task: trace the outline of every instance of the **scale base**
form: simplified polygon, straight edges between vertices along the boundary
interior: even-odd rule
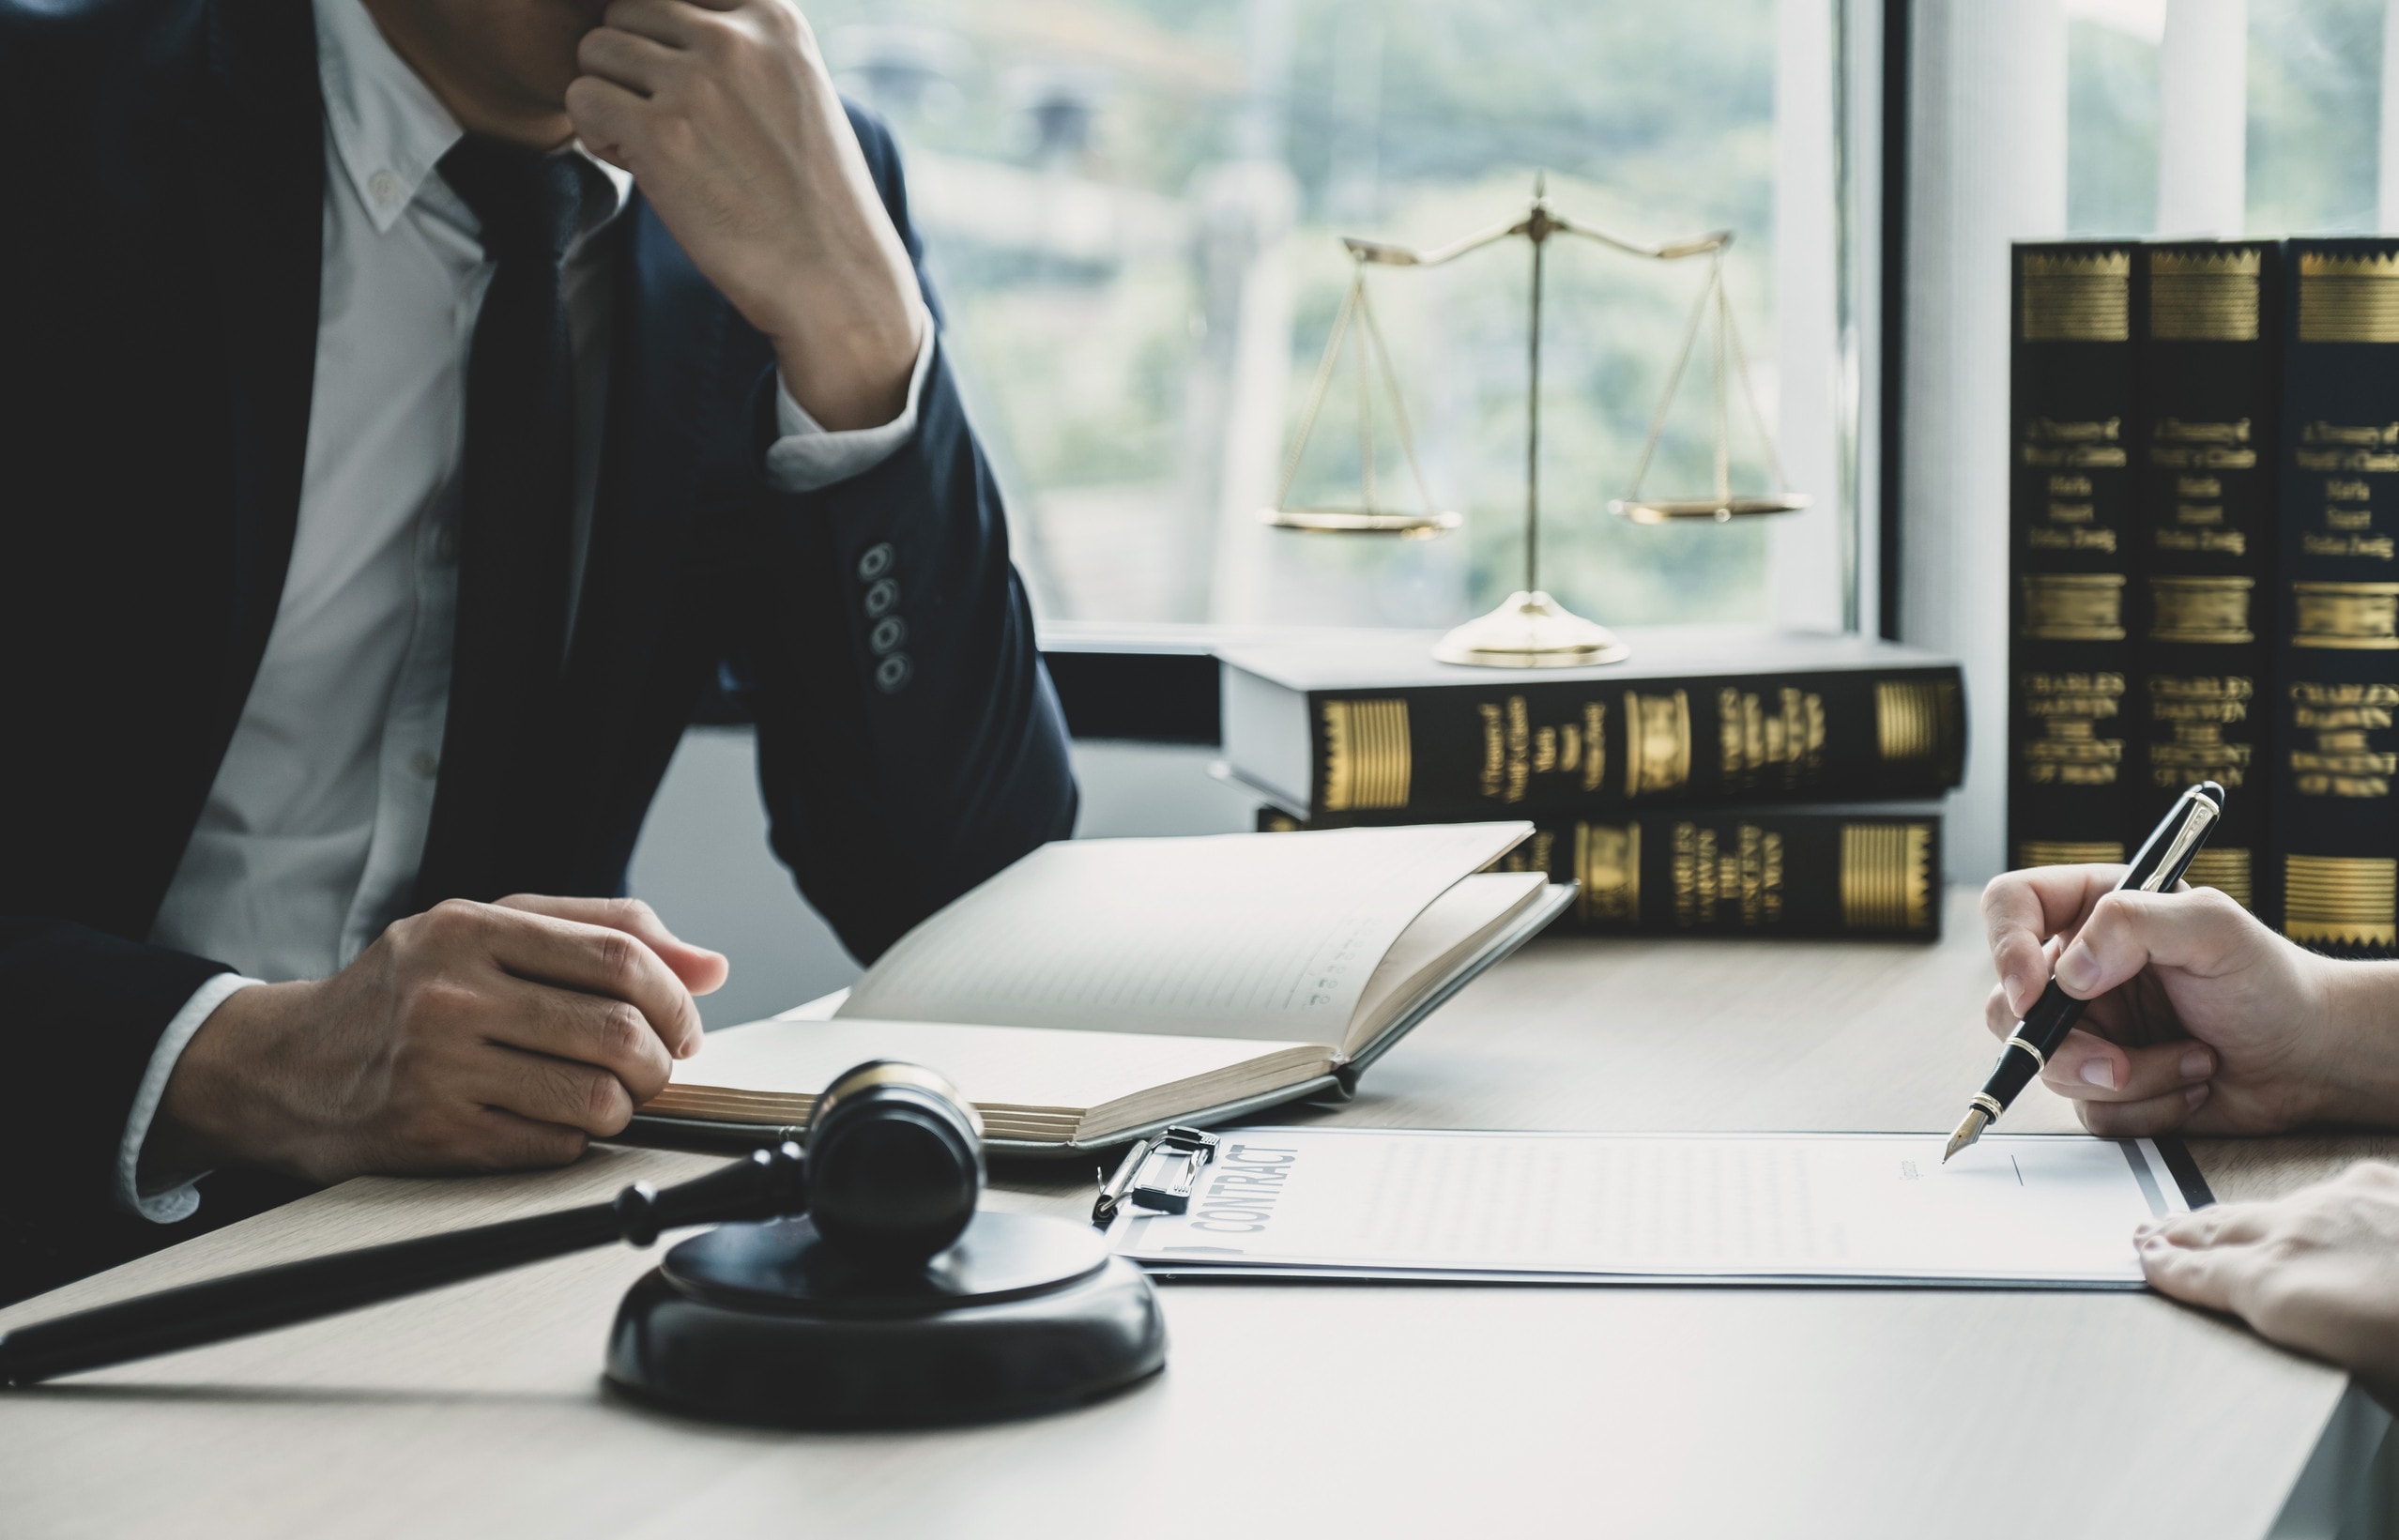
[[[1524,668],[1583,666],[1618,663],[1629,655],[1629,648],[1605,628],[1567,612],[1544,591],[1517,592],[1490,613],[1454,628],[1433,648],[1433,658],[1444,663],[1491,667]]]
[[[636,1397],[681,1412],[720,1420],[809,1428],[903,1427],[995,1421],[1071,1409],[1134,1384],[1163,1367],[1166,1344],[1162,1315],[1148,1279],[1082,1226],[1037,1216],[983,1212],[947,1252],[900,1273],[871,1273],[825,1245],[807,1218],[726,1226],[676,1246],[628,1292],[610,1333],[606,1378]]]

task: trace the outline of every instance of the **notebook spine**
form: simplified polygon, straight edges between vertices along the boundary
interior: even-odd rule
[[[1313,693],[1308,696],[1315,814],[1383,823],[1612,811],[1661,803],[1738,803],[1822,800],[1829,789],[1849,800],[1935,798],[1960,780],[1964,735],[1961,676],[1955,666],[1652,679],[1624,685],[1586,681]]]
[[[2127,686],[2134,668],[2129,626],[2135,552],[2132,537],[2133,494],[2127,431],[2136,415],[2137,372],[2132,323],[2144,284],[2130,243],[2077,242],[2018,245],[2014,250],[2011,315],[2009,765],[2008,820],[2013,864],[2025,866],[2125,859],[2132,811],[2126,772]]]
[[[2279,252],[2271,242],[2194,242],[2146,246],[2139,252],[2147,291],[2134,317],[2140,376],[2135,430],[2128,437],[2133,459],[2133,564],[2142,573],[2129,714],[2135,742],[2125,838],[2137,841],[2188,785],[2213,779],[2229,791],[2223,823],[2190,869],[2191,883],[2219,888],[2269,921],[2278,913],[2277,875],[2267,856],[2270,628],[2277,551],[2275,374]]]
[[[2284,244],[2280,595],[2271,842],[2283,891],[2283,930],[2302,944],[2346,955],[2389,956],[2399,953],[2399,822],[2391,793],[2399,764],[2399,562],[2393,560],[2399,526],[2399,239],[2295,239]]]
[[[1534,834],[1504,858],[1501,870],[1547,872],[1552,880],[1580,884],[1574,906],[1551,928],[1551,934],[1938,939],[1940,933],[1941,816],[1746,807],[1738,810],[1655,812],[1616,818],[1550,818],[1536,821]],[[1328,827],[1261,807],[1257,827],[1263,832]]]

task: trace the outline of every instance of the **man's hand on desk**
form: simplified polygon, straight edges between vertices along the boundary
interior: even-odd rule
[[[636,1105],[665,1085],[672,1059],[697,1051],[702,1027],[692,996],[718,988],[728,970],[724,956],[676,939],[639,901],[516,896],[492,906],[453,900],[393,924],[348,967],[329,979],[240,988],[212,1013],[176,1064],[144,1152],[145,1184],[176,1180],[220,1165],[265,1166],[327,1182],[367,1171],[472,1170],[566,1163],[591,1138],[622,1131]]]
[[[782,376],[795,400],[832,431],[879,426],[899,415],[918,349],[922,303],[913,267],[883,206],[807,23],[787,0],[612,0],[602,25],[584,35],[565,102],[578,134],[593,152],[630,172],[665,225],[700,270],[775,346]]]
[[[2269,1340],[2334,1363],[2355,1373],[2387,1407],[2399,1392],[2399,1166],[2363,1161],[2330,1181],[2269,1201],[2223,1204],[2143,1227],[2138,1243],[2145,1273],[2157,1289],[2193,1304],[2239,1316]]]
[[[2158,894],[2112,892],[2121,866],[2049,866],[2005,874],[1986,887],[1982,908],[1999,982],[1988,1002],[1985,1021],[2003,1039],[2039,998],[2053,970],[2066,993],[2090,1001],[2089,1010],[2042,1072],[2049,1088],[2073,1102],[2086,1128],[2104,1136],[2142,1136],[2179,1128],[2205,1135],[2266,1133],[2313,1122],[2391,1125],[2399,1115],[2399,967],[2330,960],[2301,950],[2213,889]]]

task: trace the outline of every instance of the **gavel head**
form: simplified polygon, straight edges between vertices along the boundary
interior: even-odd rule
[[[903,1268],[920,1264],[953,1243],[973,1217],[986,1176],[981,1146],[982,1123],[975,1110],[943,1077],[919,1066],[895,1060],[873,1060],[839,1075],[816,1102],[806,1137],[808,1211],[819,1234],[844,1253],[866,1265]]]

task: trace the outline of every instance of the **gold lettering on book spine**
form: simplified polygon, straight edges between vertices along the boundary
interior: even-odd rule
[[[1826,739],[1826,719],[1821,694],[1785,686],[1768,695],[1726,687],[1718,691],[1720,785],[1728,788],[1750,789],[1767,778],[1766,772],[1779,770],[1780,785],[1792,788],[1808,783],[1820,769]]]
[[[2244,785],[2254,751],[2254,742],[2226,739],[2227,729],[2247,722],[2255,687],[2254,679],[2243,676],[2151,676],[2147,679],[2150,731],[2147,744],[2150,785],[2173,792],[2209,778],[2236,790]]]
[[[2027,671],[2018,680],[2024,729],[2018,742],[2020,770],[2027,784],[2097,786],[2116,785],[2124,753],[2123,738],[2101,736],[2101,724],[2113,726],[2120,720],[2125,684],[2124,675],[2112,671],[2060,673]],[[2036,724],[2041,729],[2037,737],[2028,730]]]
[[[2290,855],[2284,859],[2284,932],[2291,939],[2307,944],[2389,948],[2399,944],[2399,861],[2381,858],[2350,858]]]
[[[2391,729],[2399,704],[2399,688],[2388,683],[2299,681],[2286,686],[2290,707],[2285,760],[2291,788],[2300,796],[2366,800],[2389,797],[2393,774],[2399,774],[2399,755],[2375,741],[2371,735]]]
[[[2125,847],[2120,842],[2081,841],[2019,840],[2016,846],[2016,863],[2019,868],[2095,863],[2121,863],[2126,860]]]
[[[2026,574],[2020,579],[2023,601],[2022,633],[2026,639],[2066,641],[2120,641],[2126,634],[2122,619],[2123,574]]]
[[[1578,821],[1575,827],[1575,873],[1582,886],[1577,896],[1577,917],[1587,922],[1636,922],[1640,917],[1640,825],[1636,822],[1622,826],[1595,825]]]
[[[2193,888],[2211,888],[2223,892],[2246,908],[2254,908],[2253,892],[2252,851],[2244,848],[2209,846],[2192,858],[2184,877]]]
[[[1586,792],[1594,792],[1604,783],[1607,755],[1606,718],[1607,707],[1603,701],[1586,701],[1582,708],[1583,750],[1581,772],[1581,786]]]
[[[1678,789],[1689,782],[1692,755],[1691,724],[1687,692],[1678,690],[1669,694],[1643,694],[1628,691],[1625,694],[1626,791],[1627,798]]]
[[[1729,846],[1716,826],[1678,820],[1670,830],[1670,876],[1673,886],[1674,921],[1680,929],[1707,928],[1730,922],[1745,930],[1780,927],[1783,917],[1783,848],[1780,834],[1744,821],[1734,824]]]
[[[2389,343],[2399,341],[2399,253],[2340,254],[2314,251],[2300,254],[2297,339],[2301,342]]]
[[[1962,703],[1957,682],[1946,679],[1879,680],[1874,687],[1878,758],[1887,764],[1947,758],[1962,736]]]
[[[2152,577],[2149,581],[2151,602],[2150,639],[2160,642],[2208,645],[2239,645],[2255,640],[2250,625],[2250,602],[2254,580],[2247,577]]]
[[[2020,264],[2022,336],[2025,341],[2124,342],[2131,336],[2129,287],[2132,269],[2132,252],[2122,249],[2098,252],[2023,252]]]
[[[2293,582],[2292,586],[2292,645],[2300,648],[2346,650],[2399,650],[2399,583]]]
[[[2204,252],[2153,251],[2149,253],[2149,336],[2159,341],[2250,342],[2259,337],[2262,250],[2252,247]]]
[[[1408,707],[1404,698],[1327,699],[1322,705],[1325,763],[1322,806],[1326,813],[1405,808],[1411,797],[1412,759]]]
[[[1927,824],[1843,824],[1841,830],[1840,885],[1844,928],[1854,930],[1924,932],[1931,928],[1933,912],[1932,829]]]

